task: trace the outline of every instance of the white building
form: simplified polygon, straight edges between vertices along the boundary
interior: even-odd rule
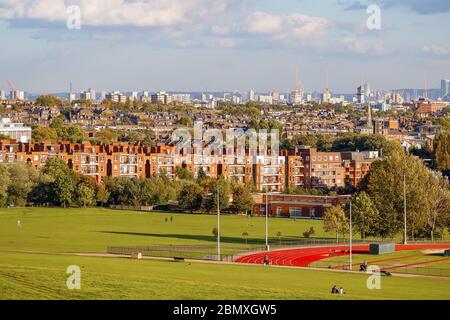
[[[80,94],[80,99],[83,100],[87,100],[85,101],[92,100],[91,93],[88,91],[82,91]]]
[[[6,100],[6,92],[2,90],[0,90],[0,100]]]
[[[27,127],[22,124],[24,123],[12,123],[9,118],[2,118],[0,121],[0,134],[4,135],[16,140],[24,143],[30,141],[31,139],[32,130],[31,127]]]
[[[365,97],[366,99],[365,89],[363,85],[362,85],[357,88],[357,102],[360,104],[364,104],[366,100]]]
[[[149,96],[149,95],[148,91],[142,91],[140,95],[140,101],[143,102],[148,102],[150,101]]]
[[[249,93],[249,101],[255,101],[255,92],[254,90],[250,90]]]
[[[100,97],[100,101],[102,101],[106,99],[106,91],[101,91]]]
[[[258,101],[262,103],[273,104],[273,97],[270,95],[258,95]]]
[[[291,103],[295,105],[302,104],[303,102],[303,97],[304,93],[302,89],[296,89],[291,92]]]
[[[25,91],[15,90],[10,92],[10,99],[13,100],[25,100]]]
[[[158,103],[164,104],[168,104],[172,102],[172,98],[170,95],[163,91],[161,91],[151,95],[151,102],[155,104]]]
[[[322,96],[322,102],[325,103],[330,103],[331,101],[331,93],[329,89],[327,88],[326,88],[323,93]]]
[[[68,94],[68,98],[69,102],[74,102],[72,101],[76,100],[76,94],[72,92]]]
[[[134,92],[131,92],[130,100],[133,101],[138,100],[138,92],[136,91],[132,91]]]
[[[191,98],[190,94],[173,94],[173,101],[176,102],[184,104],[190,104],[191,102]]]
[[[442,80],[441,81],[441,96],[443,100],[445,100],[449,101],[450,99],[450,80],[444,80],[446,79]]]

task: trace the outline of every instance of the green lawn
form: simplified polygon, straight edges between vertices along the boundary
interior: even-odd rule
[[[450,281],[392,277],[382,277],[381,290],[370,290],[366,288],[367,275],[334,273],[332,272],[257,266],[223,265],[196,263],[137,260],[121,258],[96,258],[33,254],[0,253],[0,299],[283,299],[450,299]],[[66,268],[70,265],[78,265],[81,269],[81,290],[70,291],[66,287]],[[333,285],[342,286],[348,291],[345,296],[330,295],[329,291]]]
[[[450,258],[445,257],[441,254],[426,254],[420,250],[402,251],[389,254],[380,255],[358,254],[353,254],[353,262],[355,271],[359,269],[359,265],[366,261],[370,264],[379,266],[382,269],[387,268],[387,271],[394,272],[441,276],[446,276],[450,277]],[[310,265],[314,267],[326,268],[331,267],[337,269],[341,269],[348,266],[349,262],[349,256],[338,256],[324,259],[315,262]]]
[[[118,211],[97,208],[83,209],[14,208],[10,209],[0,209],[0,299],[348,299],[450,299],[450,281],[416,278],[382,277],[382,290],[368,290],[366,286],[367,275],[272,267],[159,261],[61,255],[61,253],[80,252],[105,252],[107,246],[146,246],[153,245],[216,244],[211,230],[216,224],[216,216],[206,216]],[[223,216],[221,220],[222,243],[226,245],[243,246],[242,232],[249,232],[249,240],[264,240],[265,222],[263,218],[249,218],[238,216]],[[270,235],[272,244],[278,241],[276,234],[280,231],[286,239],[300,239],[303,232],[314,226],[317,237],[333,237],[322,232],[322,221],[270,219]],[[70,265],[79,265],[82,271],[82,289],[77,291],[71,291],[66,288],[66,268]],[[344,296],[329,295],[332,285],[342,286],[349,292]],[[165,222],[171,215],[174,222]],[[17,227],[17,220],[21,220],[22,227]]]
[[[139,246],[154,245],[215,244],[216,240],[212,233],[212,229],[217,225],[217,217],[213,215],[202,215],[151,213],[145,213],[130,211],[123,211],[95,208],[81,209],[33,208],[16,208],[12,209],[0,209],[0,250],[28,250],[50,252],[105,252],[107,246]],[[241,216],[221,216],[221,240],[224,245],[232,245],[245,246],[245,240],[242,236],[243,231],[249,233],[247,241],[251,243],[257,240],[262,246],[265,233],[265,218],[248,218]],[[316,237],[334,237],[324,234],[321,221],[280,219],[270,219],[269,235],[272,243],[279,243],[277,233],[281,232],[284,240],[300,240],[303,232],[313,226],[316,232]],[[21,220],[22,228],[17,228],[17,220]],[[164,222],[172,216],[174,222]]]

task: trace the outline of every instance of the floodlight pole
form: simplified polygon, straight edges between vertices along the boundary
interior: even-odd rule
[[[221,259],[220,240],[220,205],[219,186],[217,189],[217,247],[218,253],[217,260],[220,261]]]
[[[404,240],[403,242],[405,246],[407,243],[407,207],[406,190],[406,174],[403,175],[404,179],[403,183],[404,191]]]
[[[265,243],[266,251],[269,251],[268,236],[268,212],[269,208],[268,197],[268,188],[266,191],[266,227],[265,233],[266,231],[265,238]]]
[[[350,200],[349,219],[350,217],[350,240],[349,245],[350,247],[349,270],[352,270],[352,264],[353,266],[352,257],[352,238],[353,234],[352,225],[352,200]]]

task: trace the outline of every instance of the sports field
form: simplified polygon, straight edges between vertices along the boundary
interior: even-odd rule
[[[437,244],[425,243],[422,244],[396,245],[396,253],[380,255],[369,255],[369,244],[353,246],[352,265],[352,270],[359,270],[360,265],[365,264],[376,266],[381,270],[388,271],[391,273],[403,273],[438,276],[446,276],[450,277],[450,257],[444,256],[443,250],[450,249],[450,244],[446,243]],[[350,259],[349,246],[340,246],[331,246],[300,248],[277,250],[272,251],[268,253],[264,252],[259,252],[239,257],[235,261],[241,263],[246,263],[263,264],[265,256],[271,265],[324,268],[338,270],[346,270],[350,269]]]
[[[108,246],[188,245],[215,244],[215,238],[211,232],[216,223],[216,216],[202,216],[121,211],[94,208],[88,209],[49,209],[45,208],[29,209],[15,208],[11,209],[0,209],[0,299],[450,299],[450,281],[434,278],[382,277],[382,290],[369,290],[366,285],[367,275],[288,268],[266,267],[254,265],[180,262],[149,260],[133,260],[128,258],[76,256],[72,253],[105,253]],[[223,216],[221,222],[222,244],[245,246],[244,232],[248,232],[247,241],[264,239],[265,219],[236,216]],[[279,242],[278,231],[287,239],[299,240],[303,232],[314,226],[317,237],[334,237],[323,232],[321,221],[270,219],[270,243]],[[68,290],[66,286],[66,268],[71,265],[78,265],[81,269],[81,290]],[[332,285],[343,286],[347,292],[345,296],[330,295]]]

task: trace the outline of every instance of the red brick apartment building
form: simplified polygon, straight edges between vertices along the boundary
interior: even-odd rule
[[[145,147],[141,145],[130,145],[122,143],[117,143],[109,145],[92,145],[88,143],[76,143],[62,142],[57,144],[47,143],[25,143],[12,140],[1,140],[0,145],[0,163],[11,163],[17,161],[22,161],[39,168],[44,165],[49,157],[57,157],[64,161],[74,171],[84,175],[90,176],[100,181],[105,177],[149,177],[157,175],[165,175],[174,180],[178,166],[186,169],[196,177],[201,169],[207,176],[215,178],[219,176],[242,183],[252,183],[258,191],[282,192],[289,188],[301,187],[306,188],[322,188],[335,189],[349,185],[354,187],[367,172],[372,162],[378,158],[378,152],[319,152],[313,148],[304,147],[297,149],[285,151],[280,155],[271,155],[269,150],[267,154],[251,155],[247,152],[240,156],[229,151],[223,150],[223,154],[215,154],[207,149],[193,153],[176,152],[175,147],[171,145],[159,144],[153,147]]]
[[[253,215],[266,215],[266,208],[267,206],[269,216],[274,217],[306,218],[311,219],[322,219],[325,209],[337,205],[343,205],[349,203],[351,196],[346,195],[330,196],[289,195],[283,194],[264,194],[260,193],[253,196],[255,204],[254,204],[252,212]]]

